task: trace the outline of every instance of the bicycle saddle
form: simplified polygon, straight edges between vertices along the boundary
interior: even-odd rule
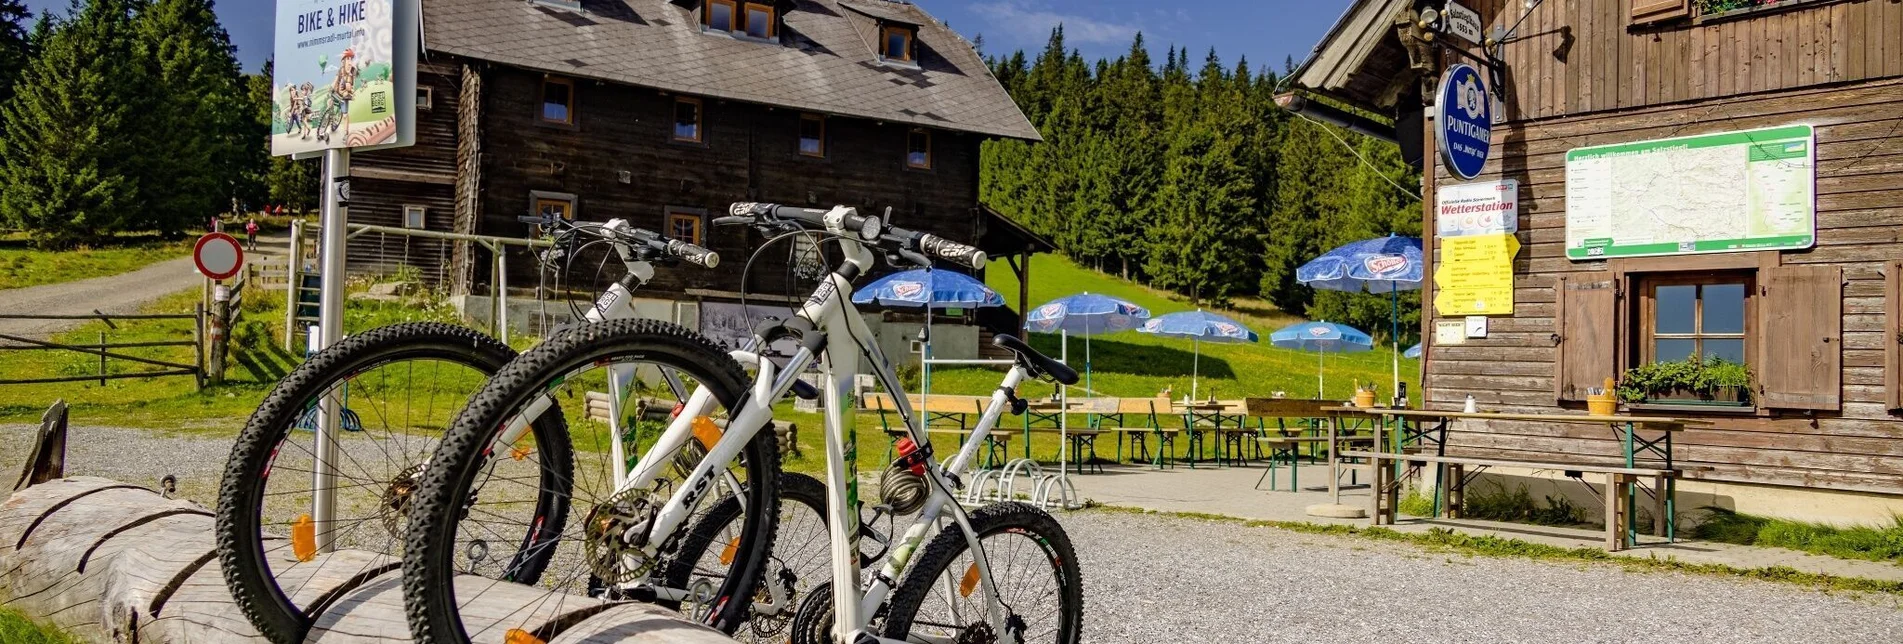
[[[1016,362],[1034,377],[1045,374],[1064,385],[1075,385],[1079,380],[1079,374],[1069,367],[1040,353],[1021,340],[1011,335],[995,335],[992,345],[1009,350],[1016,354]]]

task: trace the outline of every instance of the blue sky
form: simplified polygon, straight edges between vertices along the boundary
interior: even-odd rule
[[[1139,0],[914,0],[967,37],[983,34],[988,52],[998,54],[1021,48],[1031,52],[1041,49],[1052,27],[1064,23],[1069,46],[1081,50],[1087,59],[1121,55],[1135,33],[1142,30],[1159,64],[1168,45],[1190,48],[1198,60],[1213,45],[1227,64],[1233,65],[1238,56],[1247,55],[1254,66],[1268,63],[1279,66],[1286,55],[1302,61],[1351,0],[1179,0],[1167,3]],[[270,53],[275,2],[268,0],[223,0],[215,6],[247,70],[255,70]],[[46,10],[64,13],[69,0],[26,0],[35,13]]]

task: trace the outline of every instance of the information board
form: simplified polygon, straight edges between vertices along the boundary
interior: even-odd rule
[[[1437,240],[1440,256],[1434,275],[1436,313],[1443,316],[1489,315],[1511,315],[1514,308],[1514,277],[1512,261],[1521,245],[1513,234],[1496,234],[1447,237]]]
[[[1812,246],[1815,239],[1815,132],[1810,125],[1790,126],[1580,148],[1569,151],[1566,157],[1566,254],[1572,260],[1803,248]]]
[[[278,0],[275,32],[270,143],[273,155],[311,156],[328,149],[348,148],[359,150],[407,146],[414,142],[416,97],[417,19],[418,0]]]

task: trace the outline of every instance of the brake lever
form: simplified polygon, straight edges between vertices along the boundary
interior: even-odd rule
[[[932,266],[932,262],[928,257],[913,251],[902,249],[887,250],[886,259],[889,264],[897,268],[906,268],[905,264],[921,268],[928,268]]]

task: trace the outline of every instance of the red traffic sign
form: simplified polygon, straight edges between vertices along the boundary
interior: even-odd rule
[[[202,236],[195,244],[193,258],[198,271],[207,277],[216,280],[222,280],[235,276],[241,269],[244,263],[244,253],[239,241],[231,235],[219,231]]]

